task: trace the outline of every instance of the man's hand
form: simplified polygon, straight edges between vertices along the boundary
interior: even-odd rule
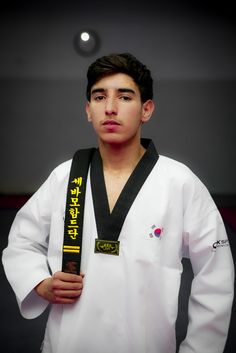
[[[43,298],[51,303],[66,304],[70,304],[75,302],[80,296],[82,292],[83,284],[83,280],[84,274],[82,273],[79,275],[61,272],[56,272],[53,276],[44,280],[38,284],[35,288],[36,293]]]

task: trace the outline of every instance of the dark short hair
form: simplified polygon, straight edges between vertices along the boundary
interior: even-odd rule
[[[149,99],[153,99],[153,81],[150,70],[144,65],[135,57],[129,53],[122,53],[120,54],[115,53],[99,58],[89,66],[87,73],[87,86],[86,95],[89,102],[91,98],[91,89],[93,85],[103,77],[117,73],[124,73],[128,75],[133,78],[134,82],[138,85],[140,92],[141,100],[143,103]]]

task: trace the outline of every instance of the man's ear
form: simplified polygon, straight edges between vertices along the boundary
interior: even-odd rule
[[[90,103],[91,102],[87,101],[85,109],[86,111],[88,121],[91,122],[92,121],[90,111]]]
[[[143,103],[142,110],[142,120],[141,118],[142,123],[148,122],[151,117],[155,107],[153,100],[150,99]]]

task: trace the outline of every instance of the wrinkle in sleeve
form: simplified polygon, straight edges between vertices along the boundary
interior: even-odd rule
[[[34,292],[33,288],[44,279],[50,277],[50,271],[47,260],[47,251],[53,193],[54,178],[52,173],[45,183],[39,189],[19,211],[16,216],[12,225],[9,236],[8,245],[6,249],[4,249],[2,259],[7,278],[15,293],[19,307],[23,316],[27,318],[33,318],[41,314],[48,304]]]
[[[208,208],[203,208],[204,212],[200,212],[201,208],[199,208],[199,215],[197,217],[196,208],[188,211],[194,215],[194,223],[188,222],[188,227],[185,239],[185,248],[188,247],[188,253],[192,266],[194,274],[189,302],[189,323],[186,337],[180,347],[179,353],[222,353],[226,342],[231,314],[234,291],[234,268],[232,256],[227,236],[223,222],[219,212],[213,202]],[[199,221],[195,222],[198,217]]]

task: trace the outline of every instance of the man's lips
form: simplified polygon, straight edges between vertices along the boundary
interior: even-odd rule
[[[114,120],[107,120],[103,122],[102,125],[106,125],[111,126],[116,125],[120,125],[120,123],[118,121]]]

